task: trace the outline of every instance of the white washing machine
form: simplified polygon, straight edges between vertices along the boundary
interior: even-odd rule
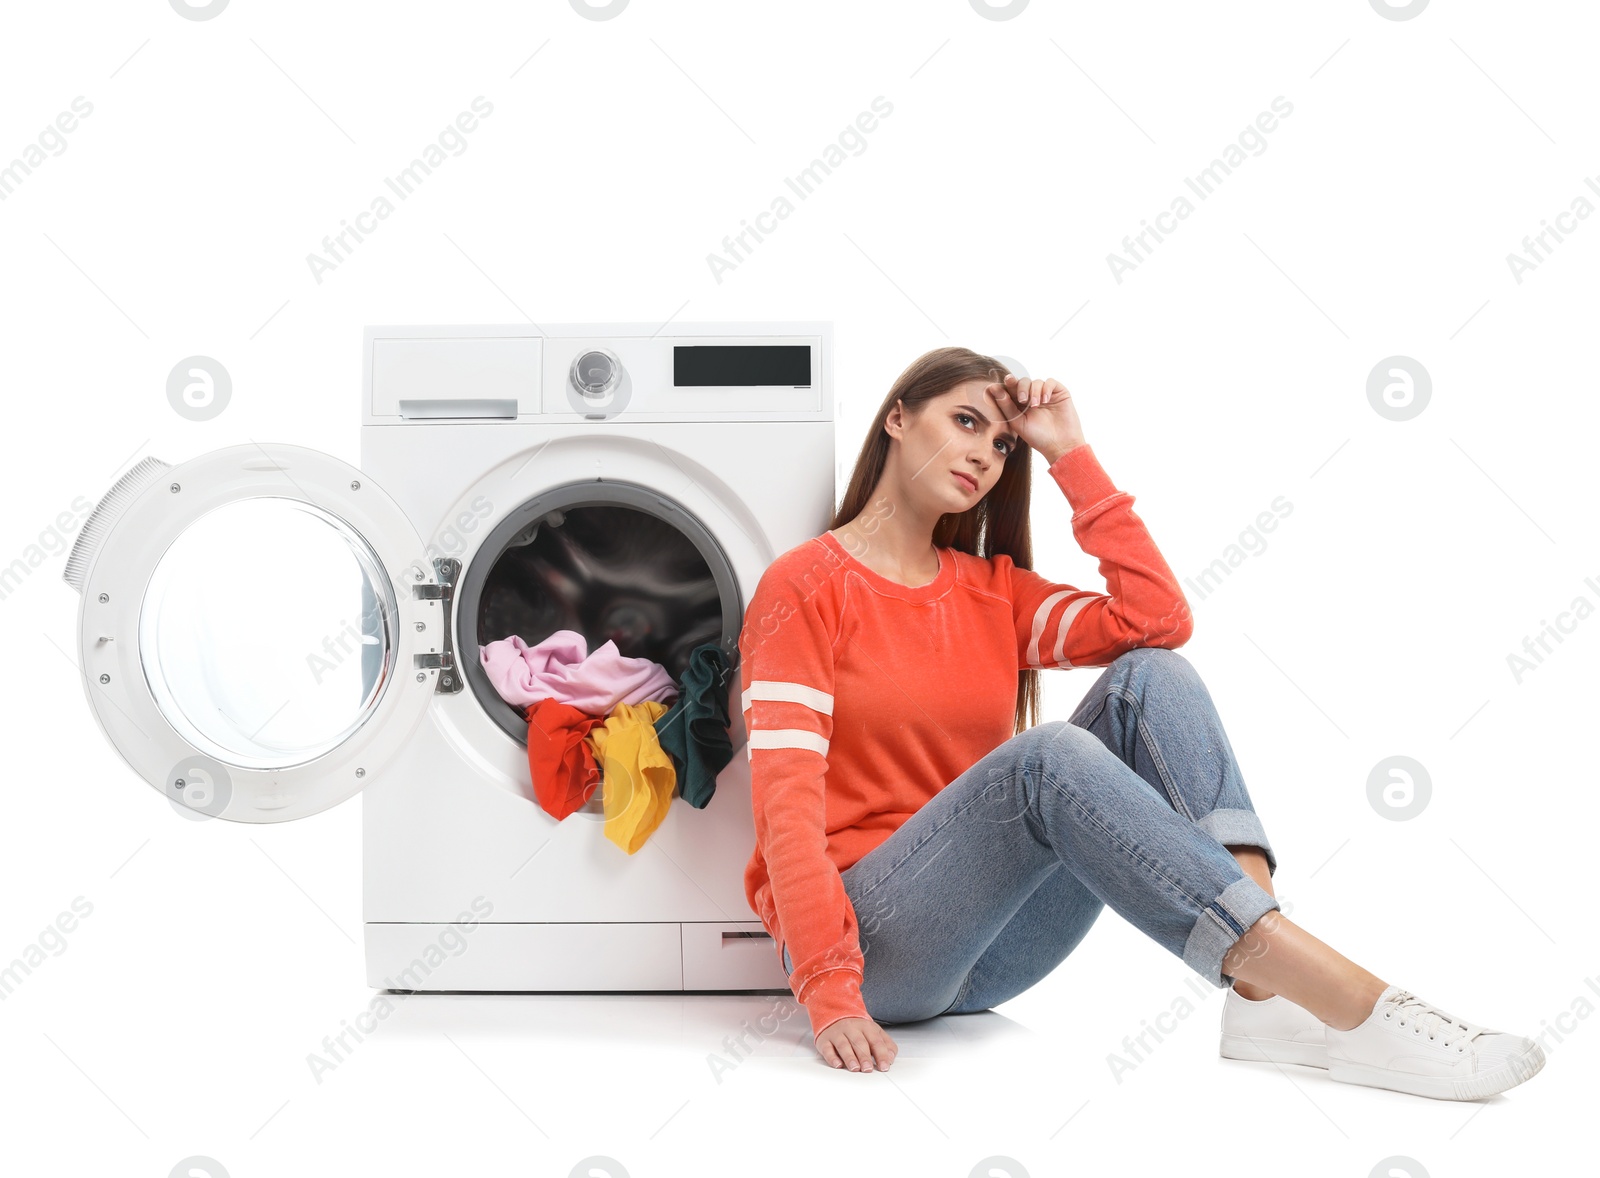
[[[742,873],[755,845],[736,648],[745,604],[772,559],[829,526],[835,478],[831,323],[368,327],[365,331],[360,467],[292,444],[224,448],[175,466],[147,457],[120,479],[87,520],[64,575],[81,593],[78,636],[89,708],[132,769],[187,816],[267,823],[304,818],[362,794],[366,979],[375,989],[476,991],[789,990],[772,941],[745,900]],[[499,699],[482,674],[478,645],[516,632],[532,645],[558,628],[582,631],[592,650],[612,638],[622,654],[659,661],[677,681],[694,646],[716,641],[728,658],[731,758],[703,810],[675,796],[661,825],[632,856],[603,836],[602,783],[586,808],[556,822],[533,799],[522,715]]]

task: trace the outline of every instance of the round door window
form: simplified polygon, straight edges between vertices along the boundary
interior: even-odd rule
[[[277,497],[259,497],[227,503],[200,517],[177,537],[157,563],[142,603],[138,632],[139,659],[158,708],[174,729],[197,749],[226,764],[255,769],[284,769],[311,761],[343,743],[369,716],[394,672],[396,602],[380,561],[364,540],[342,520],[304,501]]]

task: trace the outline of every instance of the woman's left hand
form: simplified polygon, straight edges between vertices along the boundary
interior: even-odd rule
[[[1083,431],[1068,389],[1055,379],[1020,378],[1014,374],[1006,374],[1003,384],[997,381],[988,385],[986,391],[1005,409],[1008,400],[1021,408],[1007,417],[1008,423],[1031,448],[1039,452],[1052,462],[1067,450],[1085,442]]]

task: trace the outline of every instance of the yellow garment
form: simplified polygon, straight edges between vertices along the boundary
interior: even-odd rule
[[[594,725],[585,736],[602,770],[604,835],[629,854],[634,854],[664,819],[676,788],[676,770],[668,754],[661,748],[653,723],[669,709],[666,703],[648,700],[637,704],[619,703],[601,724]]]

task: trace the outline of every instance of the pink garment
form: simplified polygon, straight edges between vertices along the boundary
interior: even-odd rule
[[[480,646],[480,659],[491,684],[502,698],[520,710],[549,697],[594,716],[606,716],[620,703],[637,704],[647,701],[670,703],[679,692],[667,670],[654,660],[622,656],[612,639],[588,654],[586,637],[574,630],[558,630],[531,648],[515,635]]]

